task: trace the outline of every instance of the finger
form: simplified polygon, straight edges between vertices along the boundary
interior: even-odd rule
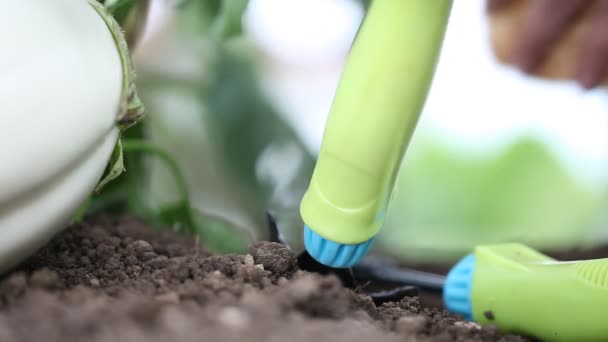
[[[543,61],[554,44],[568,27],[568,25],[577,17],[575,16],[591,2],[587,0],[531,0],[529,9],[525,18],[519,40],[511,57],[511,62],[527,73],[533,72]]]
[[[513,0],[487,0],[486,5],[486,9],[488,13],[494,13],[503,9],[509,6],[509,5],[513,3]]]
[[[591,27],[588,39],[582,49],[577,65],[576,80],[585,88],[589,89],[598,86],[608,74],[608,0],[598,0],[593,10]]]

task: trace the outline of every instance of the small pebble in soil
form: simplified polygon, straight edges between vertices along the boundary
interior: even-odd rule
[[[132,246],[135,251],[139,256],[144,255],[144,254],[149,252],[153,252],[153,248],[151,244],[146,241],[141,240],[137,240],[133,242],[132,241]]]
[[[281,244],[273,242],[259,242],[249,247],[249,251],[252,256],[256,264],[262,264],[265,270],[272,272],[273,274],[282,276],[286,275],[290,275],[297,270],[297,260],[295,254],[287,247]]]

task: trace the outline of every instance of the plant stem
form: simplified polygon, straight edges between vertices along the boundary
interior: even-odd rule
[[[136,152],[143,152],[152,154],[160,158],[166,165],[169,169],[175,180],[177,188],[181,198],[181,203],[190,207],[190,196],[187,183],[177,163],[168,153],[158,146],[143,140],[133,139],[123,139],[122,142],[123,152],[127,153],[131,151]]]

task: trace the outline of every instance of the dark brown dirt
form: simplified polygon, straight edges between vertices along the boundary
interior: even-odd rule
[[[44,248],[0,281],[0,341],[129,341],[133,342],[180,341],[326,341],[527,341],[521,337],[501,335],[494,329],[463,321],[442,311],[422,307],[416,297],[376,307],[370,298],[344,288],[336,277],[318,275],[297,270],[295,255],[283,245],[263,242],[253,245],[249,255],[212,256],[192,241],[180,239],[170,231],[156,232],[135,219],[101,217],[73,226],[59,235]]]

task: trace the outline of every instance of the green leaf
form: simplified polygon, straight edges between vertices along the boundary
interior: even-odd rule
[[[294,130],[273,107],[262,92],[258,80],[254,61],[250,54],[242,51],[243,46],[225,46],[214,66],[214,74],[206,88],[202,89],[203,99],[209,113],[207,120],[208,130],[215,154],[221,157],[218,161],[231,181],[243,193],[242,197],[252,199],[249,215],[257,222],[258,236],[263,237],[267,235],[265,214],[266,208],[280,214],[281,230],[287,235],[299,237],[302,226],[301,221],[291,219],[299,215],[299,203],[307,187],[315,165],[315,158],[307,149]]]
[[[151,211],[147,199],[147,184],[148,178],[147,167],[144,156],[138,153],[124,153],[123,150],[122,157],[124,169],[129,171],[123,173],[117,178],[105,185],[101,193],[97,193],[92,196],[87,214],[93,214],[102,212],[107,213],[121,214],[128,213],[142,216]],[[123,139],[144,139],[144,134],[145,126],[141,121],[140,123],[123,132],[120,137]],[[110,164],[108,164],[108,171],[110,168]]]
[[[116,124],[120,128],[121,132],[135,124],[144,115],[144,107],[138,96],[137,90],[135,84],[135,73],[128,45],[124,33],[117,20],[113,15],[117,14],[121,11],[129,11],[136,3],[133,1],[117,0],[113,1],[106,1],[103,5],[94,0],[89,0],[88,2],[105,22],[113,37],[120,57],[123,70],[121,98],[120,105],[116,114]],[[122,153],[122,146],[119,138],[105,172],[96,188],[94,192],[99,193],[103,187],[120,176],[125,170],[124,161]],[[146,9],[148,0],[136,2],[138,6],[142,6],[145,2]]]
[[[212,23],[210,32],[213,37],[217,39],[225,39],[240,35],[242,34],[242,17],[248,5],[248,0],[232,0],[228,1],[222,1],[215,15],[215,19]]]
[[[242,27],[241,20],[249,1],[247,0],[206,0],[202,1],[192,0],[186,0],[178,3],[182,11],[180,17],[180,23],[182,28],[187,32],[195,32],[198,34],[204,33],[207,38],[219,41],[238,36],[242,34]]]
[[[208,88],[204,89],[203,95],[210,113],[210,131],[219,153],[223,157],[228,169],[243,186],[252,190],[262,206],[279,205],[281,203],[271,203],[270,198],[275,191],[274,184],[263,183],[258,177],[257,168],[260,157],[271,149],[292,148],[292,155],[301,157],[298,173],[294,178],[288,188],[289,193],[296,198],[301,198],[313,171],[315,159],[306,148],[293,129],[271,105],[261,92],[253,62],[248,55],[225,49],[215,66],[215,75]],[[270,167],[281,168],[279,163]]]
[[[114,39],[121,60],[122,68],[122,87],[120,103],[116,121],[118,126],[123,130],[135,124],[143,115],[145,110],[143,105],[139,98],[135,83],[135,73],[128,43],[122,28],[117,21],[107,9],[94,0],[88,0],[90,5],[94,8],[107,25]],[[118,4],[123,4],[123,1],[118,0]]]
[[[122,144],[119,139],[114,149],[109,162],[107,166],[104,174],[96,187],[95,192],[98,193],[110,182],[114,180],[119,177],[122,173],[126,171],[124,164]]]
[[[112,14],[118,23],[123,23],[129,14],[138,2],[143,2],[140,0],[107,0],[103,2],[103,3],[106,8],[110,14]]]

